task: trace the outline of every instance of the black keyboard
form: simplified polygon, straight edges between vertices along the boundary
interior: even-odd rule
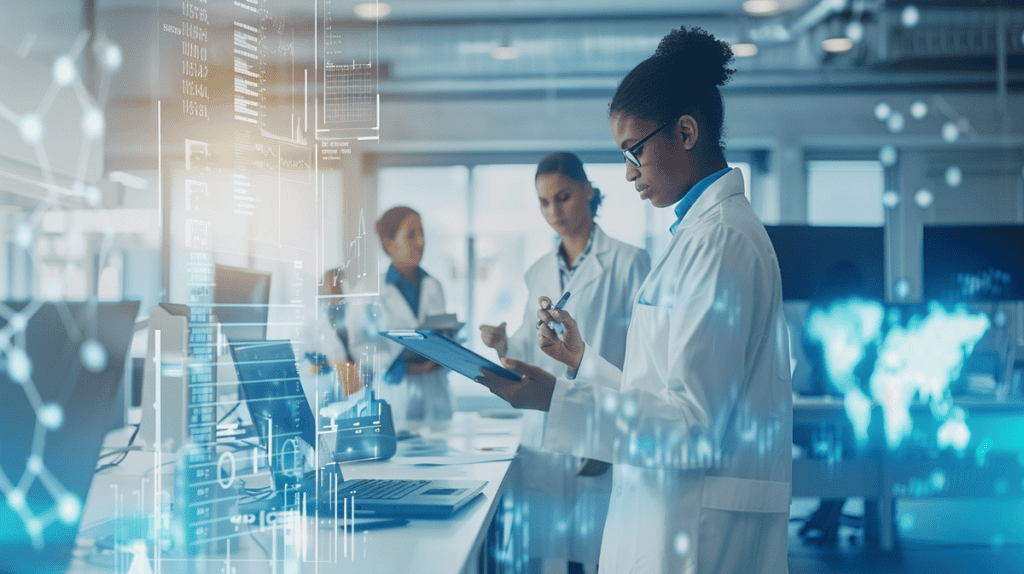
[[[343,496],[351,496],[359,500],[396,500],[401,498],[430,482],[425,480],[375,480],[361,480],[346,488],[344,493],[339,493]]]

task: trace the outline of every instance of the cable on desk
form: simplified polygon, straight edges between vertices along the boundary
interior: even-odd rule
[[[100,456],[97,460],[102,460],[107,457],[120,454],[121,456],[114,461],[102,465],[96,468],[94,472],[98,472],[119,466],[126,458],[129,452],[131,452],[133,444],[140,430],[140,424],[134,424],[135,428],[126,446],[116,451]]]

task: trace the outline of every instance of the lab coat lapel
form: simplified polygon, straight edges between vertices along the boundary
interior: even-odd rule
[[[656,291],[652,291],[651,279],[662,275],[664,266],[672,261],[671,254],[677,245],[687,234],[687,229],[694,226],[705,214],[726,199],[735,195],[740,195],[744,194],[742,174],[738,169],[732,169],[707,188],[685,215],[661,256],[654,264],[651,271],[643,283],[638,294],[637,303],[644,305],[662,305],[671,304],[659,298]]]
[[[527,283],[531,286],[531,291],[535,291],[538,295],[547,295],[553,302],[558,300],[562,294],[559,267],[557,259],[559,256],[557,248],[543,257],[532,267],[527,278]],[[527,301],[530,306],[537,305],[537,300]]]
[[[590,251],[580,266],[573,274],[569,282],[565,287],[565,291],[575,292],[579,291],[590,283],[601,277],[605,270],[605,266],[601,261],[608,249],[608,242],[607,237],[598,225],[594,224],[592,232],[593,238]]]

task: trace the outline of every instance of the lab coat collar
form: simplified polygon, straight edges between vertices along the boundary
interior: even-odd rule
[[[600,262],[609,247],[609,240],[607,236],[595,222],[591,234],[591,249],[587,257],[573,274],[567,285],[565,285],[565,290],[571,292],[579,289],[597,279],[604,273],[605,266]]]
[[[676,235],[678,235],[678,229],[691,227],[710,210],[728,198],[737,195],[744,195],[742,172],[738,169],[733,169],[719,178],[707,188],[687,212],[678,226]]]
[[[579,268],[575,271],[565,290],[570,291],[577,290],[597,279],[604,273],[607,265],[608,252],[612,249],[611,240],[595,222],[592,230],[591,247],[587,258],[582,261]],[[543,257],[527,270],[526,274],[528,282],[532,285],[548,285],[549,298],[556,299],[562,293],[554,293],[558,288],[560,281],[559,268],[557,259],[560,255],[557,248]]]

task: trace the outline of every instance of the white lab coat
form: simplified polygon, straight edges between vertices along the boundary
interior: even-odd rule
[[[537,343],[536,317],[537,301],[543,294],[556,301],[565,290],[572,294],[565,307],[576,319],[584,339],[593,343],[592,349],[614,365],[621,368],[625,354],[626,335],[633,301],[650,268],[650,259],[645,251],[608,237],[596,223],[593,228],[591,248],[563,290],[561,284],[557,249],[545,255],[530,267],[525,275],[529,292],[522,325],[508,340],[508,356],[543,367],[551,373],[562,373],[565,367],[539,350]],[[528,554],[535,557],[555,558],[584,563],[598,563],[601,537],[611,489],[611,473],[593,477],[576,477],[580,462],[579,457],[543,450],[542,445],[546,412],[524,411],[524,431],[519,456],[523,473],[524,507],[528,509]]]
[[[779,269],[771,242],[744,195],[740,171],[732,170],[710,186],[693,205],[641,289],[630,323],[624,367],[622,372],[588,348],[574,380],[562,376],[557,380],[547,421],[545,448],[613,462],[613,487],[600,560],[602,572],[751,573],[778,574],[788,572],[787,533],[791,485],[792,407],[787,325],[783,316]]]
[[[400,385],[384,385],[382,376],[406,347],[378,335],[378,331],[401,329],[415,329],[430,315],[444,314],[446,310],[444,296],[440,283],[428,274],[423,278],[420,288],[418,312],[416,316],[396,285],[386,283],[386,273],[379,275],[379,308],[363,297],[347,299],[351,302],[346,318],[351,352],[354,358],[372,356],[375,348],[377,369],[374,382],[376,396],[387,401],[391,407],[397,427],[405,421],[438,420],[451,419],[453,409],[446,369],[442,368],[423,374],[407,374]],[[360,293],[372,290],[372,286],[357,283],[352,293]]]

